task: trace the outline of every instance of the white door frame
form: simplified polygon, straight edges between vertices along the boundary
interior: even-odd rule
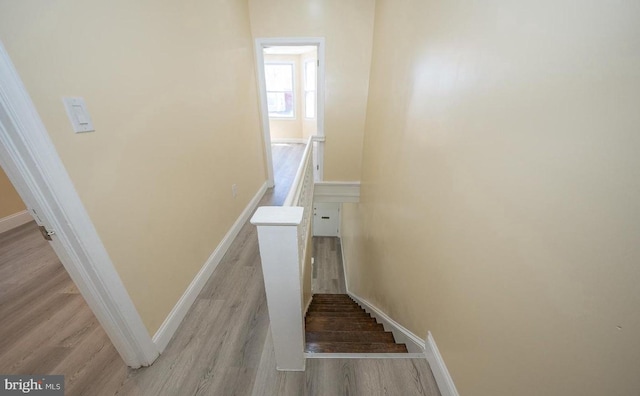
[[[255,52],[257,67],[258,86],[260,97],[260,108],[265,146],[265,156],[267,164],[268,180],[267,179],[268,187],[272,187],[275,185],[274,180],[273,165],[271,149],[271,141],[268,110],[267,104],[266,85],[264,70],[264,55],[263,51],[265,47],[274,46],[316,46],[318,49],[318,56],[319,66],[317,70],[317,134],[318,139],[314,139],[318,147],[318,176],[321,182],[323,178],[324,142],[325,133],[324,128],[325,72],[325,39],[322,37],[277,37],[275,38],[257,38],[255,41]]]
[[[62,263],[126,364],[134,368],[149,365],[158,357],[159,353],[109,257],[82,203],[28,94],[4,47],[0,41],[0,164],[37,222],[53,233],[51,244]],[[64,105],[60,102],[61,112]]]

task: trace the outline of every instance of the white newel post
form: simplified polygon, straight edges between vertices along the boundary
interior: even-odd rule
[[[277,369],[281,371],[304,371],[305,367],[304,346],[304,319],[302,315],[302,292],[298,229],[303,220],[304,207],[260,207],[256,211],[250,222],[257,226],[259,243],[271,329],[275,352]]]

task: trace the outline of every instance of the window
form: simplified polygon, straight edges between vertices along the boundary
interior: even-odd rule
[[[305,118],[315,118],[316,116],[316,60],[312,60],[310,61],[306,61],[304,66],[305,68],[304,88],[305,96]]]
[[[269,117],[282,118],[295,118],[294,85],[293,81],[294,75],[294,69],[293,64],[288,64],[283,63],[279,64],[265,64],[265,73],[267,97]]]

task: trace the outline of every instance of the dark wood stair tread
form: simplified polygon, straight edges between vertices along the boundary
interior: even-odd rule
[[[372,323],[307,323],[306,326],[306,331],[371,331],[384,331],[382,324]]]
[[[309,316],[305,318],[305,324],[335,324],[362,323],[372,323],[376,324],[377,322],[374,318],[370,317],[329,317],[313,316]]]
[[[395,343],[395,340],[391,332],[377,331],[361,331],[357,332],[345,331],[334,331],[312,332],[310,331],[305,333],[306,342],[354,342],[377,343]]]
[[[369,313],[364,312],[354,311],[307,311],[307,317],[371,317]]]
[[[317,299],[313,298],[313,303],[323,304],[334,303],[341,303],[356,304],[354,303],[356,302],[351,299],[347,298],[339,299]]]
[[[369,322],[362,323],[354,322],[356,323],[342,322],[337,323],[325,322],[312,322],[306,324],[306,330],[309,331],[374,331],[378,330],[380,331],[384,331],[382,324],[373,323]]]
[[[352,298],[347,295],[337,295],[329,296],[319,297],[316,295],[314,295],[314,301],[354,301]]]
[[[361,307],[354,302],[349,303],[341,302],[336,303],[328,302],[324,302],[320,303],[316,302],[312,302],[309,306],[310,308],[313,307],[330,307],[347,308],[362,309],[362,307]]]
[[[305,352],[314,353],[406,353],[408,352],[404,344],[387,343],[368,343],[346,342],[307,342],[306,345]]]
[[[309,311],[313,312],[314,311],[321,311],[338,312],[342,311],[349,312],[365,312],[362,308],[350,306],[343,307],[337,306],[330,306],[326,305],[328,306],[311,306],[309,307]]]
[[[306,344],[305,351],[311,353],[407,353],[406,344],[396,344],[392,333],[384,331],[383,325],[378,323],[375,319],[346,294],[315,294],[305,317]]]

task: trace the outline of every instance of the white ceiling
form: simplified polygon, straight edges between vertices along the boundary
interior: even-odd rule
[[[296,55],[306,53],[314,50],[317,46],[273,46],[271,47],[267,47],[263,49],[264,54],[285,55]]]

